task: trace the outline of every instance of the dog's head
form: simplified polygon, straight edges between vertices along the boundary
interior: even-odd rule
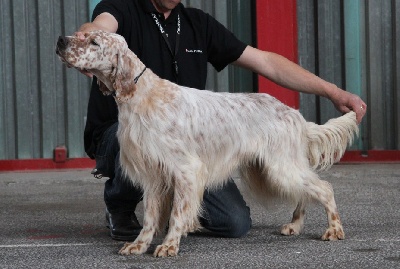
[[[76,36],[59,37],[56,47],[56,53],[59,57],[61,61],[65,63],[68,67],[73,67],[81,70],[85,70],[96,76],[100,82],[100,90],[105,94],[110,94],[115,91],[117,99],[124,99],[132,96],[136,88],[134,81],[135,67],[133,61],[136,58],[138,64],[140,62],[135,55],[132,59],[133,54],[129,49],[123,37],[117,34],[109,33],[102,31],[95,31],[85,34],[85,39],[81,40]]]

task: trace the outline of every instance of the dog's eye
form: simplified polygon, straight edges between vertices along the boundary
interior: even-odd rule
[[[95,46],[99,46],[99,44],[93,39],[92,41],[91,39],[91,44]]]

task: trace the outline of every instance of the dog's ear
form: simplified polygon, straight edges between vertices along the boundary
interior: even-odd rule
[[[136,85],[134,81],[134,77],[133,70],[134,70],[133,63],[133,59],[132,59],[124,53],[120,53],[115,55],[112,60],[113,68],[112,72],[110,76],[113,83],[113,87],[116,92],[116,98],[120,100],[126,100],[133,96],[136,89]]]

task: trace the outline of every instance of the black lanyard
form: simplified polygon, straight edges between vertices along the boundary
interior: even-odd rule
[[[168,39],[168,36],[161,24],[155,13],[151,13],[151,14],[163,37],[165,41],[173,59],[172,65],[173,65],[175,73],[176,79],[178,76],[178,65],[176,57],[178,53],[179,44],[180,36],[180,26],[181,28],[180,21],[180,17],[178,13],[177,18],[177,29],[175,47],[175,51],[172,51],[171,45]]]

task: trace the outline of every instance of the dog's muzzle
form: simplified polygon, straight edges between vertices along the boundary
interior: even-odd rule
[[[59,55],[67,48],[68,42],[67,38],[62,36],[59,36],[56,47],[56,54]]]

